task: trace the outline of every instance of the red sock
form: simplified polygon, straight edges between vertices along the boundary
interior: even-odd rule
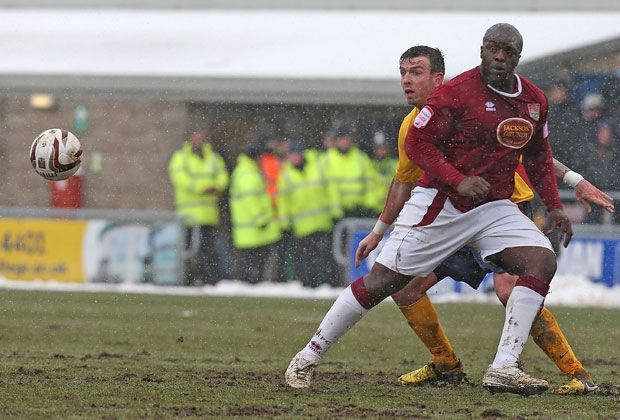
[[[542,296],[542,297],[546,297],[548,293],[549,289],[549,285],[535,277],[530,275],[522,275],[516,280],[515,286],[522,286],[530,289],[536,292]]]
[[[377,304],[370,296],[363,281],[364,277],[360,277],[351,284],[351,290],[353,295],[361,306],[366,309],[371,309]]]

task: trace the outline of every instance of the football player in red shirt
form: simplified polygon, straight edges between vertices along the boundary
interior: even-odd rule
[[[502,303],[506,303],[518,277],[510,275],[494,267],[481,267],[472,251],[464,247],[448,258],[426,278],[417,277],[392,297],[410,326],[432,355],[432,362],[399,377],[398,383],[404,385],[418,385],[439,380],[455,382],[463,378],[463,365],[456,356],[440,322],[438,315],[426,292],[441,279],[448,276],[466,283],[474,289],[478,288],[484,277],[489,271],[496,271],[493,278],[496,293]],[[439,50],[424,46],[415,46],[404,52],[399,61],[402,88],[408,103],[415,106],[403,120],[398,135],[398,147],[399,163],[383,210],[375,227],[359,244],[356,254],[356,267],[378,246],[387,227],[393,223],[410,196],[413,188],[423,173],[406,155],[404,148],[405,139],[414,119],[434,89],[442,83],[444,68],[443,57]],[[559,394],[581,394],[594,391],[597,387],[574,353],[552,313],[544,307],[536,318],[530,333],[536,343],[571,380],[554,391]],[[575,190],[577,197],[589,212],[591,202],[613,213],[611,198],[560,162],[554,160],[555,174]],[[530,201],[534,195],[527,182],[527,177],[521,164],[515,175],[515,188],[510,200],[517,204],[525,214],[531,217]]]
[[[520,154],[527,156],[526,165],[540,194],[550,210],[553,227],[559,226],[567,244],[572,235],[570,223],[562,210],[553,173],[552,159],[546,136],[546,100],[542,92],[514,73],[522,47],[522,38],[515,27],[500,23],[489,29],[485,35],[481,52],[482,66],[464,74],[437,91],[416,119],[407,141],[422,144],[421,150],[408,156],[425,171],[424,186],[417,187],[401,213],[395,228],[370,273],[343,291],[326,315],[308,345],[293,358],[286,374],[287,384],[299,387],[308,386],[314,369],[324,351],[343,335],[371,308],[407,284],[413,276],[426,276],[447,257],[465,245],[478,249],[483,257],[520,276],[508,302],[506,323],[495,360],[485,375],[483,384],[493,392],[540,393],[548,388],[547,382],[527,375],[516,363],[526,341],[533,319],[540,308],[555,270],[555,257],[548,239],[508,200],[514,187],[514,174]],[[492,113],[479,122],[473,116],[473,98],[480,100],[484,111]],[[462,85],[472,90],[464,93],[453,86]]]

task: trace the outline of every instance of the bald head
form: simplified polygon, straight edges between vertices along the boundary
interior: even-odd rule
[[[498,23],[489,28],[485,33],[480,51],[481,62],[480,69],[482,75],[484,79],[488,84],[501,91],[510,93],[514,92],[514,87],[515,81],[514,72],[520,58],[523,45],[523,40],[521,35],[515,27],[506,23]]]
[[[490,41],[510,45],[517,49],[519,53],[522,51],[523,45],[523,38],[519,31],[513,26],[507,23],[497,23],[489,28],[485,33],[483,39],[483,44]]]

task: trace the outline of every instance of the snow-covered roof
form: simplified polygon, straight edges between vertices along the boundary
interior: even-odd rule
[[[448,77],[478,64],[481,39],[485,30],[494,23],[507,22],[516,26],[524,36],[523,62],[614,38],[620,36],[620,12],[517,12],[360,11],[272,10],[6,10],[0,10],[0,83],[2,87],[47,78],[52,86],[64,77],[74,81],[110,78],[123,86],[123,80],[147,79],[158,85],[166,80],[176,80],[190,91],[193,84],[200,90],[201,81],[211,86],[218,81],[234,90],[238,83],[267,83],[266,89],[293,86],[307,80],[307,88],[332,80],[351,83],[363,81],[382,85],[398,80],[397,59],[404,50],[413,45],[422,44],[439,47],[445,53]],[[400,96],[397,82],[392,91]]]

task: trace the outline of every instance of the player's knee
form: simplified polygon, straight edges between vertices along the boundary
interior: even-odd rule
[[[496,286],[495,291],[496,295],[500,301],[504,306],[506,306],[508,299],[510,295],[511,291],[510,289],[502,288],[497,288]]]
[[[400,306],[408,306],[416,302],[423,297],[426,291],[421,288],[420,283],[418,283],[412,280],[405,287],[391,295],[396,304]]]
[[[552,251],[545,249],[536,260],[533,268],[535,269],[534,276],[548,284],[550,283],[552,279],[555,274],[557,268],[557,264],[555,255]]]
[[[555,274],[557,267],[557,263],[555,255],[553,252],[549,251],[546,255],[543,263],[545,278],[547,278],[549,283]]]
[[[508,300],[516,282],[519,276],[515,276],[508,273],[494,273],[493,277],[494,283],[494,288],[496,295],[502,304],[505,306]]]
[[[375,263],[370,272],[364,279],[364,283],[369,295],[377,301],[380,301],[402,289],[412,278],[397,273],[378,263]]]

